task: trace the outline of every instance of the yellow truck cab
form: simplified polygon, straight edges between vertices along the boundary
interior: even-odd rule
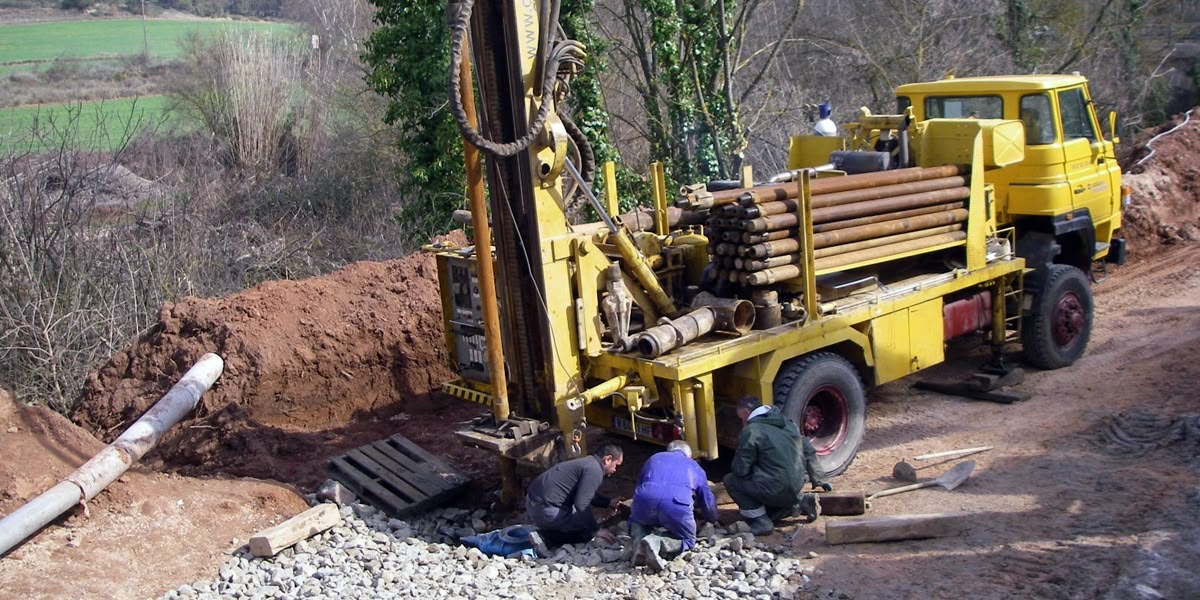
[[[1121,226],[1121,171],[1114,152],[1115,137],[1104,139],[1085,77],[1075,74],[972,77],[902,85],[895,90],[900,114],[911,108],[914,121],[941,118],[1020,119],[1025,125],[1025,161],[988,172],[986,180],[995,186],[998,222],[1017,227],[1017,252],[1032,269],[1050,263],[1068,264],[1088,273],[1095,260],[1123,264],[1127,248],[1118,231]],[[1116,116],[1111,114],[1109,128],[1111,133]]]

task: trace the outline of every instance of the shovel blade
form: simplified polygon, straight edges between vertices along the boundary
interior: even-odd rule
[[[967,480],[973,471],[976,465],[975,460],[968,460],[955,465],[933,481],[933,483],[947,490],[953,490]]]

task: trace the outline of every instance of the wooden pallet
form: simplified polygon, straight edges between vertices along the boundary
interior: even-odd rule
[[[401,435],[397,434],[389,438],[359,447],[329,460],[327,470],[330,476],[358,495],[360,499],[398,518],[414,515],[442,504],[461,492],[470,480],[437,457],[429,453]]]

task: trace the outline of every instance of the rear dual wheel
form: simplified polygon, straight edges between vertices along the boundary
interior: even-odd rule
[[[822,468],[829,477],[844,472],[855,458],[864,437],[866,407],[865,392],[857,371],[847,360],[831,352],[818,352],[794,360],[782,368],[774,383],[774,401],[797,425],[816,450]]]

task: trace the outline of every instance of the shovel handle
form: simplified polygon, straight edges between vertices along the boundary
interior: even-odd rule
[[[926,460],[948,456],[957,455],[961,455],[961,457],[986,451],[993,449],[992,445],[991,446],[979,447],[939,452],[913,457],[913,460]]]
[[[927,481],[883,490],[875,493],[867,497],[868,500],[880,497],[887,496],[928,487],[939,484],[935,481]]]

